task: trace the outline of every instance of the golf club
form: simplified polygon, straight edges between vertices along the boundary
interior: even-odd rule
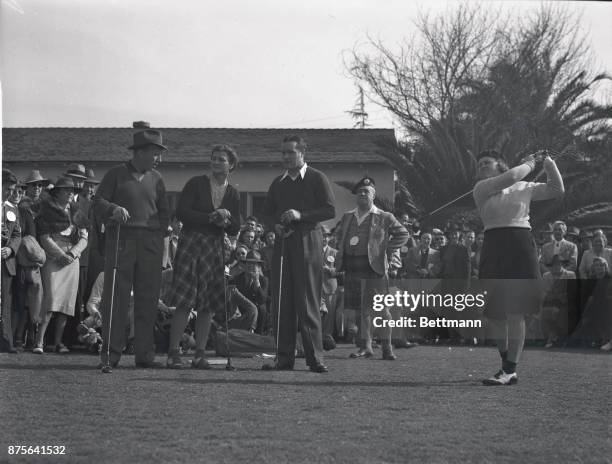
[[[101,373],[111,373],[112,369],[110,363],[110,350],[112,327],[113,310],[114,302],[114,298],[116,279],[117,263],[118,257],[118,253],[120,230],[120,223],[117,221],[116,238],[114,252],[114,256],[112,276],[112,282],[110,300],[109,327],[107,337],[106,363],[101,369]]]
[[[226,333],[225,342],[227,354],[227,361],[225,369],[229,371],[237,370],[232,366],[231,361],[231,357],[229,337],[230,337],[229,330],[229,315],[227,306],[227,276],[225,272],[225,245],[224,234],[221,237],[221,244],[220,248],[221,254],[221,263],[223,270],[223,283],[224,305],[225,317]]]
[[[540,163],[546,156],[550,156],[556,161],[561,158],[570,157],[576,158],[579,154],[574,150],[565,150],[560,153],[550,150],[540,150],[535,153],[536,158]],[[423,219],[431,216],[462,199],[469,195],[473,194],[473,189],[460,196],[448,202],[436,209],[426,214]],[[544,173],[543,168],[535,177],[533,180],[535,183]]]
[[[275,336],[275,351],[274,364],[278,363],[279,349],[280,318],[281,304],[282,291],[283,269],[284,258],[285,238],[291,233],[287,234],[284,229],[281,237],[279,271],[279,281],[277,307],[277,316]]]

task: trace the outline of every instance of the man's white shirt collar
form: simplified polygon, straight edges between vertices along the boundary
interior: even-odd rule
[[[286,177],[290,177],[292,180],[296,180],[298,176],[299,175],[303,181],[307,167],[307,163],[304,163],[304,164],[296,176],[291,176],[288,171],[289,170],[286,170],[280,180],[283,181]]]
[[[362,225],[360,224],[366,219],[369,214],[375,214],[379,212],[380,211],[375,205],[371,205],[373,206],[365,213],[361,216],[360,217],[358,207],[352,210],[348,212],[353,213],[355,217],[358,225]]]

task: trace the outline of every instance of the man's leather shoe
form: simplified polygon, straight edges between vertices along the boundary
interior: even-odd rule
[[[359,350],[358,352],[349,354],[349,357],[354,359],[357,358],[371,358],[373,357],[373,353],[372,351],[364,350]]]
[[[384,360],[392,360],[390,361],[396,360],[396,356],[393,352],[389,350],[390,351],[383,351],[382,358]]]
[[[148,361],[146,362],[136,362],[135,365],[137,368],[150,369],[160,369],[165,367],[161,362],[155,361]]]
[[[321,364],[318,364],[310,366],[310,371],[317,373],[326,373],[328,372],[328,368],[325,365]]]

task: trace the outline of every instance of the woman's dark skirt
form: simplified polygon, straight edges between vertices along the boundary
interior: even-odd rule
[[[497,319],[504,319],[509,314],[532,314],[539,311],[541,296],[540,272],[536,244],[530,229],[511,227],[506,228],[498,228],[485,231],[483,247],[480,260],[479,277],[487,293],[485,315],[490,318]]]
[[[373,294],[376,293],[385,293],[388,291],[384,287],[384,281],[381,275],[375,272],[370,266],[368,256],[358,256],[344,255],[344,263],[343,267],[345,271],[344,285],[345,289],[344,296],[344,308],[352,310],[361,311],[362,307],[371,307]],[[365,295],[363,295],[362,288],[365,288]],[[366,285],[361,285],[363,281]]]

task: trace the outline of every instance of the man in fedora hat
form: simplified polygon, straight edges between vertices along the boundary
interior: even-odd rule
[[[84,165],[76,163],[69,165],[66,171],[63,175],[72,179],[74,183],[77,190],[78,191],[82,189],[85,181],[87,179],[87,175],[86,170]]]
[[[1,316],[0,323],[2,327],[0,342],[0,351],[16,353],[13,343],[12,316],[13,295],[12,290],[13,278],[16,274],[16,256],[21,240],[21,231],[18,208],[9,201],[17,186],[18,181],[14,174],[8,169],[2,169],[2,201],[1,212],[2,216],[1,239],[1,281],[2,287]]]
[[[20,261],[17,265],[17,278],[15,286],[15,316],[13,321],[15,325],[15,345],[18,350],[23,346],[24,334],[29,314],[30,324],[28,331],[27,343],[33,345],[35,337],[35,328],[40,321],[43,291],[40,266]],[[40,211],[41,197],[44,188],[49,184],[49,180],[42,175],[39,170],[31,170],[24,181],[26,191],[18,206],[22,233],[22,237],[31,237],[27,240],[37,241],[36,218]]]
[[[128,147],[132,152],[132,159],[109,170],[100,183],[93,201],[95,213],[105,225],[106,242],[105,247],[105,275],[112,276],[115,252],[117,253],[117,270],[115,288],[111,278],[105,279],[104,296],[102,306],[103,334],[104,343],[101,354],[103,364],[117,365],[124,347],[125,335],[120,328],[124,326],[132,288],[134,295],[135,362],[137,367],[160,367],[154,360],[154,326],[161,279],[163,251],[163,240],[169,224],[169,212],[165,186],[161,175],[155,168],[161,161],[161,155],[166,148],[162,143],[162,133],[156,130],[146,129],[133,133],[133,143]],[[112,327],[116,329],[109,334],[111,292],[114,296]],[[110,359],[106,360],[108,343],[110,346]]]

